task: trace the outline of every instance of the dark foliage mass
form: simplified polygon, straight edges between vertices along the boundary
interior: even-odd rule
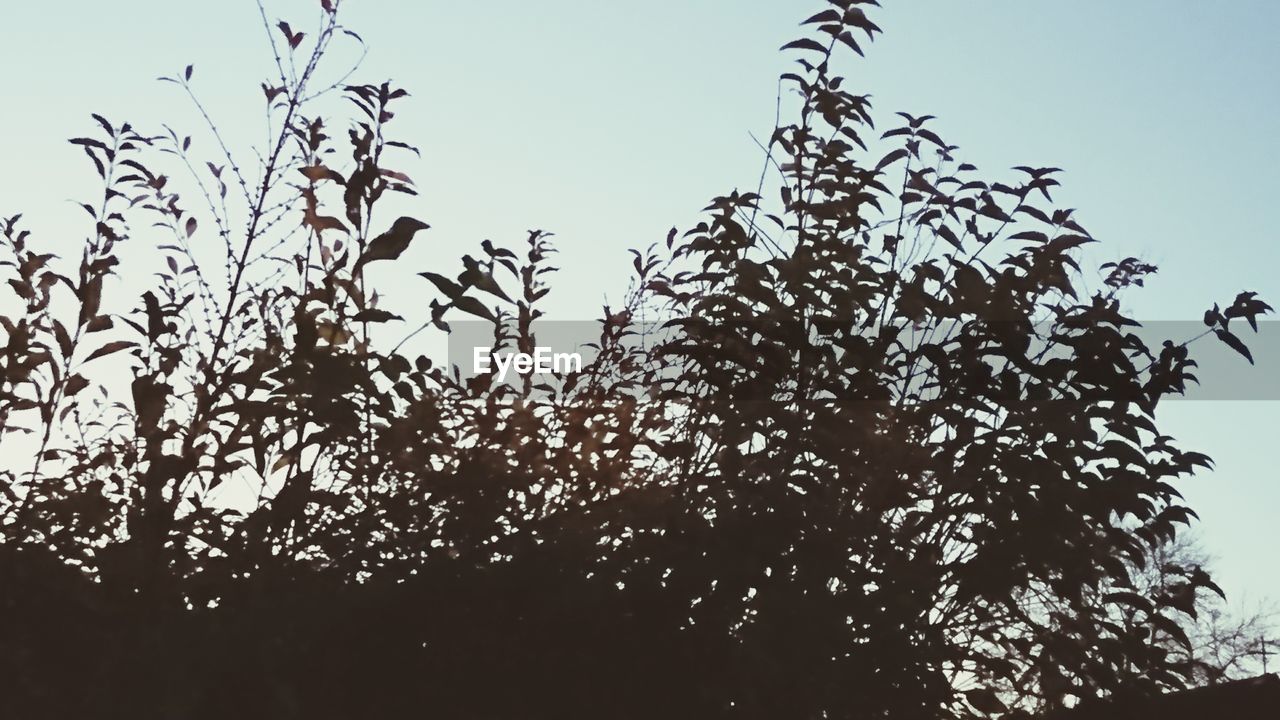
[[[1131,577],[1193,517],[1170,482],[1210,462],[1158,431],[1155,407],[1195,378],[1186,337],[1149,348],[1135,333],[1120,298],[1156,268],[1133,258],[1082,271],[1077,249],[1094,238],[1051,199],[1056,168],[1017,167],[1008,181],[988,181],[932,130],[931,118],[899,114],[884,128],[831,64],[878,34],[865,0],[832,0],[784,50],[797,59],[759,186],[713,199],[699,225],[635,254],[634,281],[624,303],[601,314],[598,357],[554,388],[462,377],[406,350],[461,317],[495,322],[494,346],[530,349],[553,269],[549,235],[537,231],[509,249],[484,241],[454,269],[392,263],[434,231],[385,207],[412,207],[413,181],[399,168],[417,152],[391,135],[402,89],[332,80],[322,61],[335,43],[362,42],[338,22],[340,0],[324,0],[316,31],[268,22],[279,73],[262,86],[274,143],[242,165],[212,123],[193,140],[168,129],[157,135],[98,116],[81,145],[103,182],[101,198],[84,206],[88,237],[80,248],[28,234],[17,217],[3,221],[3,269],[9,293],[0,366],[3,545],[0,549],[0,717],[169,718],[1020,718],[1098,696],[1143,695],[1181,687],[1199,671],[1184,628],[1213,584],[1200,566],[1164,563],[1158,585]],[[1239,330],[1270,309],[1249,292],[1206,314],[1205,329],[1248,358]],[[120,267],[121,249],[160,229],[159,270]],[[375,281],[416,285],[430,301],[390,309],[380,304]],[[191,67],[169,79],[202,110]],[[230,486],[254,488],[243,511],[228,499]]]

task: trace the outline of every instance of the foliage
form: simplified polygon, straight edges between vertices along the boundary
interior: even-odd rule
[[[555,248],[536,230],[515,250],[484,243],[452,270],[412,271],[393,261],[432,232],[423,221],[385,217],[391,196],[416,194],[400,164],[417,151],[390,135],[401,88],[321,80],[332,43],[360,40],[338,22],[341,0],[324,1],[317,33],[267,21],[279,72],[263,89],[273,140],[254,171],[239,163],[211,121],[203,134],[213,155],[171,130],[155,135],[96,116],[94,134],[78,139],[104,183],[79,258],[56,258],[13,218],[3,223],[7,278],[19,310],[4,318],[0,419],[4,443],[35,443],[29,464],[6,474],[2,502],[3,672],[18,688],[0,701],[8,716],[87,716],[107,707],[181,717],[451,716],[462,717],[1019,717],[1090,697],[1178,688],[1195,675],[1194,663],[1171,647],[1212,582],[1199,566],[1169,567],[1160,588],[1137,588],[1132,573],[1194,517],[1170,482],[1210,463],[1157,430],[1155,407],[1194,380],[1188,340],[1150,348],[1135,333],[1120,298],[1156,269],[1132,257],[1103,266],[1101,290],[1087,292],[1076,248],[1094,241],[1068,210],[1051,207],[1056,168],[1017,168],[1017,182],[986,181],[918,116],[875,131],[869,99],[848,90],[832,59],[879,32],[859,0],[833,0],[786,49],[797,68],[783,77],[799,104],[768,141],[769,183],[713,199],[704,223],[635,254],[635,282],[621,309],[604,308],[597,359],[555,388],[500,384],[491,374],[468,379],[404,350],[413,336],[466,316],[495,322],[494,347],[533,348]],[[169,235],[155,287],[107,295],[133,227],[156,223]],[[1205,315],[1208,332],[1249,357],[1237,330],[1271,309],[1249,292]],[[427,309],[381,307],[372,277],[405,276],[435,294]],[[219,492],[247,482],[259,498],[246,513],[230,507]],[[345,126],[315,112],[335,92],[351,102]],[[203,112],[190,68],[170,79]],[[402,322],[418,330],[388,341]],[[638,319],[662,317],[661,332]]]
[[[1194,667],[1192,684],[1197,686],[1214,685],[1257,677],[1273,667],[1266,661],[1280,654],[1280,643],[1275,638],[1275,610],[1266,603],[1230,606],[1219,596],[1211,593],[1196,599],[1195,614],[1184,627],[1172,628],[1157,636],[1172,652],[1180,655]],[[1173,542],[1154,548],[1145,566],[1131,568],[1137,592],[1146,597],[1156,597],[1177,585],[1177,577],[1189,568],[1210,566],[1209,557],[1195,537],[1181,534]]]

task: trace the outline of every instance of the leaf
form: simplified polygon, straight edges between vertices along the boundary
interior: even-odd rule
[[[115,132],[110,123],[102,116],[92,112],[91,117],[111,135],[114,136]]]
[[[372,308],[361,311],[352,317],[353,321],[362,322],[379,323],[394,320],[404,320],[401,316],[392,313],[381,309]]]
[[[407,184],[413,184],[412,180],[406,173],[384,168],[379,172],[383,175]]]
[[[110,316],[95,316],[86,324],[86,332],[90,333],[102,331],[113,328],[114,324]]]
[[[863,51],[850,32],[846,31],[839,34],[837,39],[851,49],[860,56],[864,55]]]
[[[1199,587],[1206,588],[1213,592],[1223,600],[1227,599],[1225,592],[1218,584],[1213,581],[1206,571],[1203,568],[1196,566],[1192,572],[1190,579],[1194,586]]]
[[[288,23],[284,21],[280,21],[277,26],[285,36],[288,43],[291,49],[296,49],[304,38],[305,34],[301,32],[294,33]]]
[[[804,25],[822,23],[838,23],[842,21],[842,17],[840,13],[832,8],[818,13],[810,17],[800,25]]]
[[[433,272],[423,272],[418,274],[432,282],[443,294],[452,300],[455,300],[463,295],[465,289],[448,278]]]
[[[962,243],[961,241],[950,227],[944,224],[938,226],[938,233],[944,240],[957,249],[962,249]]]
[[[100,305],[102,286],[101,277],[97,277],[84,284],[78,292],[81,302],[79,321],[82,325],[97,315]]]
[[[940,148],[947,149],[947,146],[938,135],[927,129],[923,128],[918,128],[916,131],[916,135],[927,140]]]
[[[906,149],[898,148],[885,155],[877,164],[875,170],[880,171],[900,159],[907,157],[908,153]]]
[[[856,7],[850,7],[846,12],[844,19],[845,22],[863,29],[869,37],[873,37],[873,32],[881,32],[881,28],[871,21],[866,15],[864,11]]]
[[[1173,620],[1163,615],[1157,614],[1153,614],[1150,618],[1152,625],[1158,629],[1163,631],[1169,635],[1183,647],[1189,650],[1193,648],[1193,644],[1187,635],[1184,629]]]
[[[197,230],[198,223],[194,217],[188,218],[185,224],[185,231],[187,238],[191,238]]]
[[[401,217],[394,221],[389,230],[371,240],[357,263],[358,268],[369,262],[384,260],[396,260],[408,248],[415,235],[422,230],[429,228],[427,224],[410,217]]]
[[[338,218],[331,216],[311,216],[306,219],[307,224],[319,232],[327,230],[339,230],[345,232],[350,232],[346,225]]]
[[[52,323],[56,340],[62,353],[63,358],[69,357],[73,351],[72,341],[67,331],[62,323],[56,320]]]
[[[184,80],[188,81],[192,78],[193,72],[193,65],[187,65],[184,71]]]
[[[798,49],[815,51],[825,55],[828,51],[827,47],[810,38],[802,38],[788,43],[782,46],[779,50]]]
[[[1221,323],[1222,319],[1218,305],[1216,303],[1213,308],[1205,311],[1203,318],[1204,324],[1208,327],[1212,327]]]
[[[1119,591],[1106,594],[1103,598],[1105,602],[1123,604],[1148,613],[1152,612],[1153,608],[1150,600],[1135,592],[1127,591]]]
[[[85,361],[86,362],[118,352],[125,349],[137,346],[137,343],[130,341],[113,341],[104,345],[96,350],[87,357]]]
[[[1257,315],[1270,313],[1274,310],[1269,304],[1257,299],[1257,292],[1241,292],[1237,296],[1230,307],[1225,311],[1225,318],[1230,319],[1244,317],[1254,332],[1258,332]]]
[[[420,151],[418,148],[399,141],[386,141],[388,146],[409,150],[419,156],[421,155]]]
[[[1047,243],[1049,239],[1045,233],[1034,231],[1023,231],[1012,235],[1008,238],[1011,240],[1024,240],[1039,243]]]
[[[105,143],[98,140],[87,138],[73,138],[68,141],[69,143],[88,147],[93,147],[104,150],[108,149]]]
[[[1213,330],[1220,340],[1244,357],[1250,364],[1254,364],[1254,360],[1246,345],[1236,336],[1228,331],[1220,328]]]
[[[514,252],[504,248],[498,248],[494,246],[490,240],[484,240],[481,245],[486,254],[492,258],[507,257],[514,259],[517,257]]]
[[[493,312],[479,300],[465,295],[454,300],[452,304],[456,308],[488,320],[496,323],[496,318]]]
[[[345,184],[345,180],[340,174],[321,164],[317,164],[301,168],[298,171],[315,184],[323,180],[332,180],[340,184]]]
[[[88,380],[81,375],[77,373],[68,378],[67,382],[64,389],[64,396],[70,397],[75,395],[89,385]]]

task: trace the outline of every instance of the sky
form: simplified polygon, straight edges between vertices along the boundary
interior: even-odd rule
[[[491,0],[482,3],[345,0],[344,16],[370,47],[359,78],[374,83],[390,77],[412,92],[396,119],[402,139],[421,147],[424,157],[404,163],[423,194],[408,207],[432,225],[430,247],[415,262],[471,251],[482,238],[518,243],[532,227],[556,232],[562,270],[550,299],[553,318],[590,319],[626,288],[630,249],[662,240],[670,227],[690,227],[709,198],[736,188],[753,191],[763,158],[752,140],[772,130],[778,76],[791,61],[776,49],[798,35],[797,22],[823,7],[822,3],[773,0],[653,0],[646,3]],[[843,67],[851,86],[869,94],[885,128],[893,111],[937,115],[932,125],[967,161],[994,172],[1019,164],[1062,166],[1064,187],[1056,195],[1101,242],[1085,254],[1091,264],[1134,255],[1159,265],[1160,275],[1126,302],[1140,320],[1196,322],[1207,307],[1251,289],[1280,307],[1280,238],[1273,217],[1280,191],[1280,42],[1280,3],[1264,0],[1203,3],[1157,1],[886,0],[872,16],[886,33]],[[143,125],[198,129],[198,117],[173,87],[154,80],[193,64],[196,89],[237,146],[261,142],[261,80],[273,69],[254,1],[191,3],[168,0],[6,2],[0,12],[0,64],[5,107],[0,125],[0,216],[21,211],[48,242],[74,249],[79,232],[67,200],[91,193],[97,179],[84,156],[64,139],[91,131],[90,111]],[[1222,584],[1237,602],[1280,597],[1280,497],[1274,445],[1280,423],[1280,393],[1168,403],[1160,418],[1168,433],[1217,460],[1216,469],[1178,485],[1203,519],[1199,529]],[[313,25],[320,0],[267,0],[268,13],[306,31]],[[1261,353],[1253,370],[1243,363],[1212,365],[1231,377],[1276,383],[1280,355]]]

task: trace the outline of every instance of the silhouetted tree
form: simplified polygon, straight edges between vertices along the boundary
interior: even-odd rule
[[[354,37],[338,22],[341,0],[324,0],[318,33],[266,22],[279,72],[262,86],[274,140],[256,166],[239,163],[212,122],[197,142],[170,130],[156,136],[97,116],[94,135],[78,139],[104,181],[79,257],[58,258],[11,218],[3,224],[8,283],[19,303],[8,317],[0,383],[2,441],[35,449],[4,485],[2,676],[12,689],[0,702],[9,717],[752,717],[945,718],[1014,717],[1091,697],[1159,692],[1195,678],[1195,661],[1172,646],[1211,580],[1199,567],[1166,566],[1159,588],[1136,587],[1132,571],[1192,518],[1169,482],[1209,462],[1158,432],[1154,409],[1192,379],[1188,339],[1148,348],[1119,300],[1156,268],[1132,258],[1102,266],[1100,290],[1087,292],[1076,249],[1094,239],[1050,198],[1057,169],[1016,167],[1016,181],[986,181],[918,116],[875,131],[868,98],[850,91],[831,59],[879,32],[859,0],[833,0],[792,44],[794,107],[768,140],[767,174],[755,191],[715,197],[698,226],[635,254],[634,283],[621,308],[604,308],[594,360],[553,387],[463,376],[402,352],[411,336],[463,316],[494,323],[494,348],[533,349],[554,248],[535,230],[517,251],[485,242],[454,272],[390,264],[430,231],[420,219],[385,217],[388,197],[416,192],[399,164],[416,151],[391,135],[400,88],[323,79],[330,45]],[[136,223],[163,227],[159,281],[142,293],[111,281]],[[1235,330],[1271,309],[1249,292],[1205,316],[1208,332],[1249,357]],[[423,282],[430,311],[380,307],[374,279]],[[316,102],[339,92],[352,104],[350,120],[322,120]],[[241,513],[219,491],[231,483],[252,486],[258,500]],[[203,112],[190,68],[170,79]]]
[[[1266,601],[1231,608],[1218,588],[1211,586],[1198,594],[1186,626],[1170,627],[1158,634],[1174,653],[1180,653],[1195,666],[1194,685],[1212,685],[1255,677],[1269,669],[1264,660],[1269,653],[1273,658],[1280,649],[1280,642],[1275,639],[1275,613]],[[1209,557],[1196,537],[1184,533],[1171,542],[1154,548],[1143,566],[1131,568],[1136,592],[1145,597],[1157,597],[1179,586],[1177,578],[1190,569],[1210,567]]]

